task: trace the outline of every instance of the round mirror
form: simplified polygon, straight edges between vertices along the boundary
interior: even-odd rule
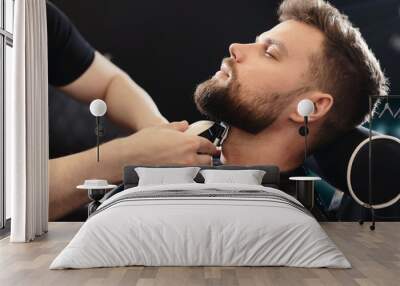
[[[350,194],[357,203],[367,208],[379,209],[387,207],[395,203],[400,200],[399,181],[400,183],[400,139],[392,136],[381,135],[371,137],[371,155],[369,149],[369,137],[361,142],[354,150],[350,158],[347,169],[347,184]],[[369,167],[371,159],[371,199],[369,196]]]

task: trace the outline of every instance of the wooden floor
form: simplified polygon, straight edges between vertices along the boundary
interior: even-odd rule
[[[334,269],[314,269],[279,267],[131,267],[76,270],[48,270],[50,263],[69,241],[80,227],[82,223],[50,223],[48,234],[34,242],[27,244],[10,244],[7,237],[0,241],[0,286],[35,285],[69,286],[92,285],[165,285],[169,286],[188,285],[253,285],[257,286],[266,285],[365,285],[400,286],[400,223],[392,222],[378,223],[375,232],[369,231],[368,224],[361,226],[356,223],[322,223],[323,227],[343,252],[352,264],[353,268],[348,270]]]

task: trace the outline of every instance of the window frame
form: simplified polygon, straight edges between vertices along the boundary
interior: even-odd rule
[[[13,8],[12,10],[14,14],[15,0],[0,0],[0,11],[1,15],[0,26],[0,120],[0,183],[0,237],[5,235],[9,233],[10,225],[10,219],[6,219],[6,200],[5,177],[5,130],[6,126],[5,121],[5,109],[6,79],[6,59],[7,55],[6,50],[6,46],[13,47],[13,34],[7,31],[6,22],[8,17],[13,17],[13,15],[6,15],[6,1],[12,1]]]

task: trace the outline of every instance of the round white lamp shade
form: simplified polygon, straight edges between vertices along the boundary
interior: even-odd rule
[[[303,99],[298,103],[297,110],[299,114],[300,115],[304,117],[308,116],[314,112],[314,105],[312,101],[308,99]]]
[[[97,117],[103,116],[106,112],[107,111],[107,107],[106,103],[102,100],[98,99],[94,100],[93,100],[90,105],[90,110],[91,114]]]

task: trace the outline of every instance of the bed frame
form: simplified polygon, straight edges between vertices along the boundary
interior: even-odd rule
[[[218,166],[196,166],[202,169],[208,169],[231,170],[243,170],[254,169],[267,171],[262,180],[262,185],[268,187],[279,188],[280,184],[280,174],[278,166],[268,165],[240,166],[232,165],[220,165]],[[167,165],[161,166],[151,165],[153,166],[134,165],[130,165],[124,167],[123,179],[124,189],[131,188],[137,186],[139,179],[138,175],[135,170],[136,167],[157,167],[161,168],[182,167],[189,167],[187,166]],[[199,183],[203,183],[204,179],[200,173],[195,177],[195,181]]]

